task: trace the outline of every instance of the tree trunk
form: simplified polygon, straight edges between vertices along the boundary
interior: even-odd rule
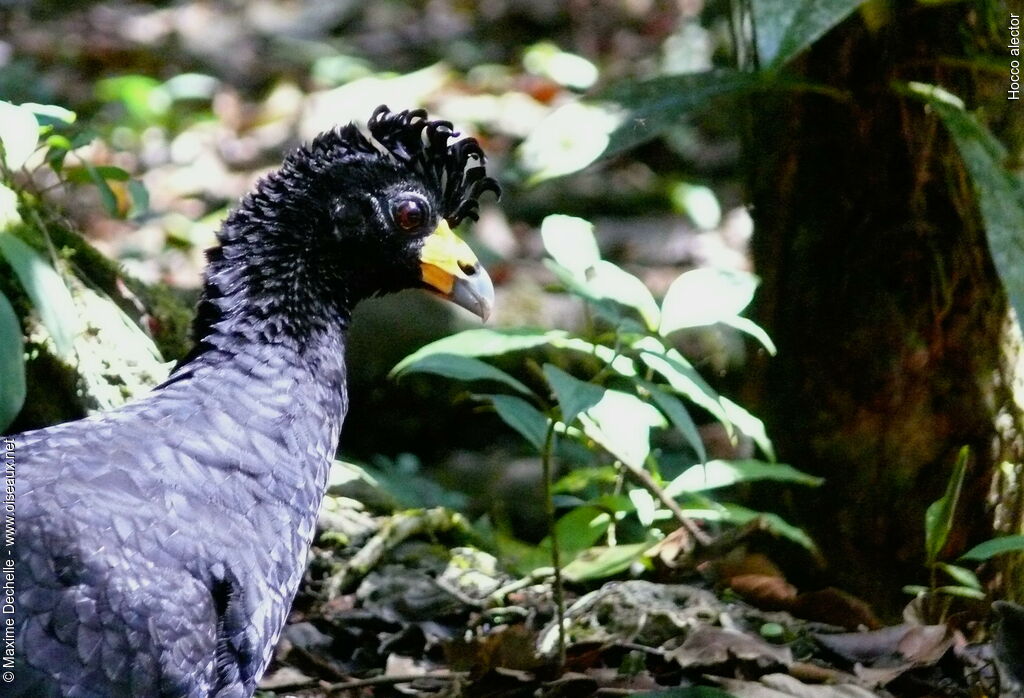
[[[892,89],[892,81],[917,80],[944,85],[972,105],[1004,78],[944,60],[987,52],[1005,56],[990,20],[1007,20],[994,2],[987,9],[963,3],[935,7],[894,3],[889,21],[872,32],[856,15],[819,42],[800,66],[806,78],[852,95],[849,101],[811,94],[756,100],[747,141],[751,167],[749,183],[755,221],[754,258],[763,282],[757,314],[779,347],[779,355],[757,365],[756,397],[784,461],[828,478],[821,492],[797,498],[798,512],[821,544],[840,582],[892,613],[909,599],[899,593],[904,584],[927,582],[923,549],[925,508],[942,494],[960,447],[970,445],[973,456],[948,554],[955,557],[969,545],[992,536],[993,511],[986,497],[1000,463],[1022,461],[1020,386],[1020,344],[1009,341],[1016,329],[990,258],[968,176],[939,119]],[[1001,530],[1019,530],[1022,510],[1019,466],[1010,466],[994,485],[1001,498],[996,519]]]

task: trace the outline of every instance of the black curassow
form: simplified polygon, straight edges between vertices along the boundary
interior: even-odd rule
[[[14,684],[0,685],[0,695],[89,697],[140,696],[251,696],[270,659],[301,577],[346,410],[345,338],[353,307],[362,298],[412,287],[426,288],[486,318],[494,299],[491,281],[467,245],[450,231],[464,218],[476,218],[478,195],[499,188],[485,173],[483,153],[475,139],[456,140],[449,122],[427,120],[423,110],[394,113],[380,106],[368,121],[369,138],[352,124],[326,133],[290,154],[226,219],[212,250],[195,326],[196,347],[161,386],[142,399],[110,412],[13,437],[16,478],[16,619]]]

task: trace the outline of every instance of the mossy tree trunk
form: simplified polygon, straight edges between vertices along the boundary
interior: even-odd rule
[[[992,105],[990,124],[1006,138],[1014,132],[998,72],[981,70],[969,57],[983,53],[1006,55],[997,29],[1009,14],[996,3],[962,3],[928,8],[909,3],[889,3],[893,13],[873,31],[855,16],[820,41],[798,67],[808,79],[852,95],[850,102],[808,93],[776,100],[757,97],[747,138],[752,166],[748,179],[756,226],[754,264],[763,280],[758,314],[780,349],[778,356],[757,364],[756,397],[784,461],[828,478],[821,492],[797,499],[804,519],[820,542],[840,582],[892,612],[899,608],[901,585],[924,582],[923,523],[926,506],[942,494],[960,446],[970,445],[973,455],[956,528],[946,551],[953,556],[993,534],[993,520],[1002,531],[1017,531],[1023,523],[1019,465],[1010,467],[994,482],[996,497],[988,495],[1001,462],[1022,463],[1021,347],[989,254],[968,176],[939,119],[892,89],[893,81],[917,80],[944,85],[974,106],[983,100]],[[1022,589],[1020,578],[1001,582]]]

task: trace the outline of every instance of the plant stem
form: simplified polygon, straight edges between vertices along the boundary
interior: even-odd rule
[[[563,666],[565,661],[566,640],[565,635],[565,613],[560,558],[560,548],[558,539],[552,490],[553,475],[552,470],[552,455],[554,444],[556,419],[550,417],[542,454],[542,463],[545,501],[551,547],[551,557],[554,574],[553,587],[553,593],[556,609],[556,620],[558,628],[558,667]]]
[[[678,504],[661,488],[650,474],[644,468],[634,468],[622,462],[621,468],[636,481],[656,498],[673,514],[676,519],[690,534],[699,546],[706,547],[711,544],[712,538],[703,531],[687,517]]]

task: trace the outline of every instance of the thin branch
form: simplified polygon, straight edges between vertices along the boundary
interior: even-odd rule
[[[673,498],[667,495],[648,472],[642,468],[635,468],[622,464],[625,471],[639,484],[646,489],[660,501],[674,516],[681,525],[687,529],[699,546],[706,547],[711,544],[712,538],[698,527],[682,510]]]

